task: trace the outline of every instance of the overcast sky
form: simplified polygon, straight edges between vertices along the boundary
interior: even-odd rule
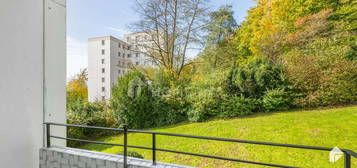
[[[129,24],[138,20],[138,18],[133,10],[134,6],[135,0],[68,0],[67,3],[67,76],[68,79],[72,77],[82,69],[87,67],[87,39],[91,37],[112,35],[113,36],[122,39],[122,35],[130,32],[127,28]],[[234,16],[238,23],[244,20],[248,9],[254,6],[255,2],[252,0],[210,0],[209,5],[213,10],[218,8],[223,5],[228,4],[233,5],[233,9],[235,12]]]

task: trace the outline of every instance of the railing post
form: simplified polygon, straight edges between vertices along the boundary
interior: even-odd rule
[[[50,124],[46,123],[46,146],[48,149],[51,145],[50,138]]]
[[[351,168],[351,155],[350,155],[346,152],[344,152],[344,168]]]
[[[123,125],[124,129],[124,168],[128,168],[127,159],[127,141],[128,127],[126,124]]]
[[[156,165],[156,135],[154,132],[152,135],[152,157],[153,165]]]

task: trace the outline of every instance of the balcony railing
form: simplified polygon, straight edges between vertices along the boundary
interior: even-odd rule
[[[148,150],[152,150],[152,162],[154,166],[156,163],[156,151],[160,151],[181,154],[201,157],[237,162],[259,165],[274,167],[289,168],[298,168],[294,166],[290,166],[252,161],[230,158],[209,155],[180,151],[158,148],[155,146],[157,145],[156,138],[157,135],[190,138],[199,139],[219,141],[251,144],[271,146],[283,147],[305,149],[311,150],[326,151],[330,151],[334,148],[324,147],[309,146],[301,145],[285,144],[266,142],[255,141],[235,139],[208,137],[188,135],[168,133],[137,130],[128,129],[128,125],[123,125],[123,128],[114,128],[91,126],[87,126],[71,124],[67,124],[53,123],[48,122],[44,123],[46,127],[46,131],[47,147],[50,147],[51,144],[50,139],[52,138],[73,141],[77,141],[81,142],[98,144],[114,146],[120,146],[124,148],[124,168],[128,168],[127,159],[127,154],[128,148],[135,148]],[[109,143],[105,142],[73,138],[69,138],[56,136],[50,134],[50,125],[57,126],[71,127],[84,128],[95,129],[115,131],[123,132],[124,140],[124,144]],[[152,147],[136,146],[132,145],[128,145],[128,133],[152,134]],[[344,154],[344,168],[351,168],[351,156],[357,159],[357,153],[347,149],[340,149]]]

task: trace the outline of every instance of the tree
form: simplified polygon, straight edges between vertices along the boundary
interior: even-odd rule
[[[238,26],[233,16],[234,12],[232,10],[232,6],[224,5],[219,10],[215,11],[209,13],[210,18],[210,22],[206,28],[208,33],[205,37],[205,49],[200,55],[206,65],[215,69],[219,61],[220,65],[226,65],[227,63],[231,63],[235,55],[235,50],[231,42],[231,38],[233,37],[234,33]]]
[[[67,83],[67,88],[66,86],[67,94],[67,107],[74,103],[75,102],[80,100],[81,101],[87,101],[88,95],[88,89],[86,83],[88,78],[87,77],[87,69],[82,69],[84,70],[81,70],[79,74],[78,74],[71,80]]]
[[[141,19],[131,27],[137,32],[144,32],[147,38],[151,39],[151,44],[143,44],[139,46],[143,48],[143,53],[152,59],[153,62],[161,68],[171,72],[179,77],[183,70],[188,64],[188,58],[187,54],[190,49],[192,49],[195,43],[199,42],[202,37],[203,32],[207,22],[207,8],[205,8],[205,0],[137,0],[137,12]]]

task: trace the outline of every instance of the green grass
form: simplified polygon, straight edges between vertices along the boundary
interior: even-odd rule
[[[346,148],[357,152],[357,106],[348,107],[329,109],[281,112],[266,114],[260,114],[227,120],[217,120],[199,123],[191,123],[155,129],[153,131],[215,137],[220,137],[259,141],[305,145],[328,147],[333,147]],[[157,147],[161,148],[205,154],[240,159],[262,162],[294,166],[316,168],[343,167],[343,158],[333,164],[328,162],[329,151],[315,151],[309,150],[246,144],[211,141],[158,135],[157,140]],[[265,167],[255,165],[210,159],[171,153],[161,152],[157,152],[157,159],[160,161],[199,167],[225,168],[228,167]],[[128,137],[129,145],[135,145],[151,147],[151,136],[143,134],[130,134]],[[80,147],[84,149],[116,154],[123,149],[120,147],[115,147],[93,144],[88,144]],[[122,136],[112,136],[104,138],[98,140],[102,141],[116,143],[122,143]],[[129,150],[136,151],[143,155],[147,159],[151,159],[151,151],[147,150],[133,149]],[[357,159],[352,157],[352,167],[357,167]]]

